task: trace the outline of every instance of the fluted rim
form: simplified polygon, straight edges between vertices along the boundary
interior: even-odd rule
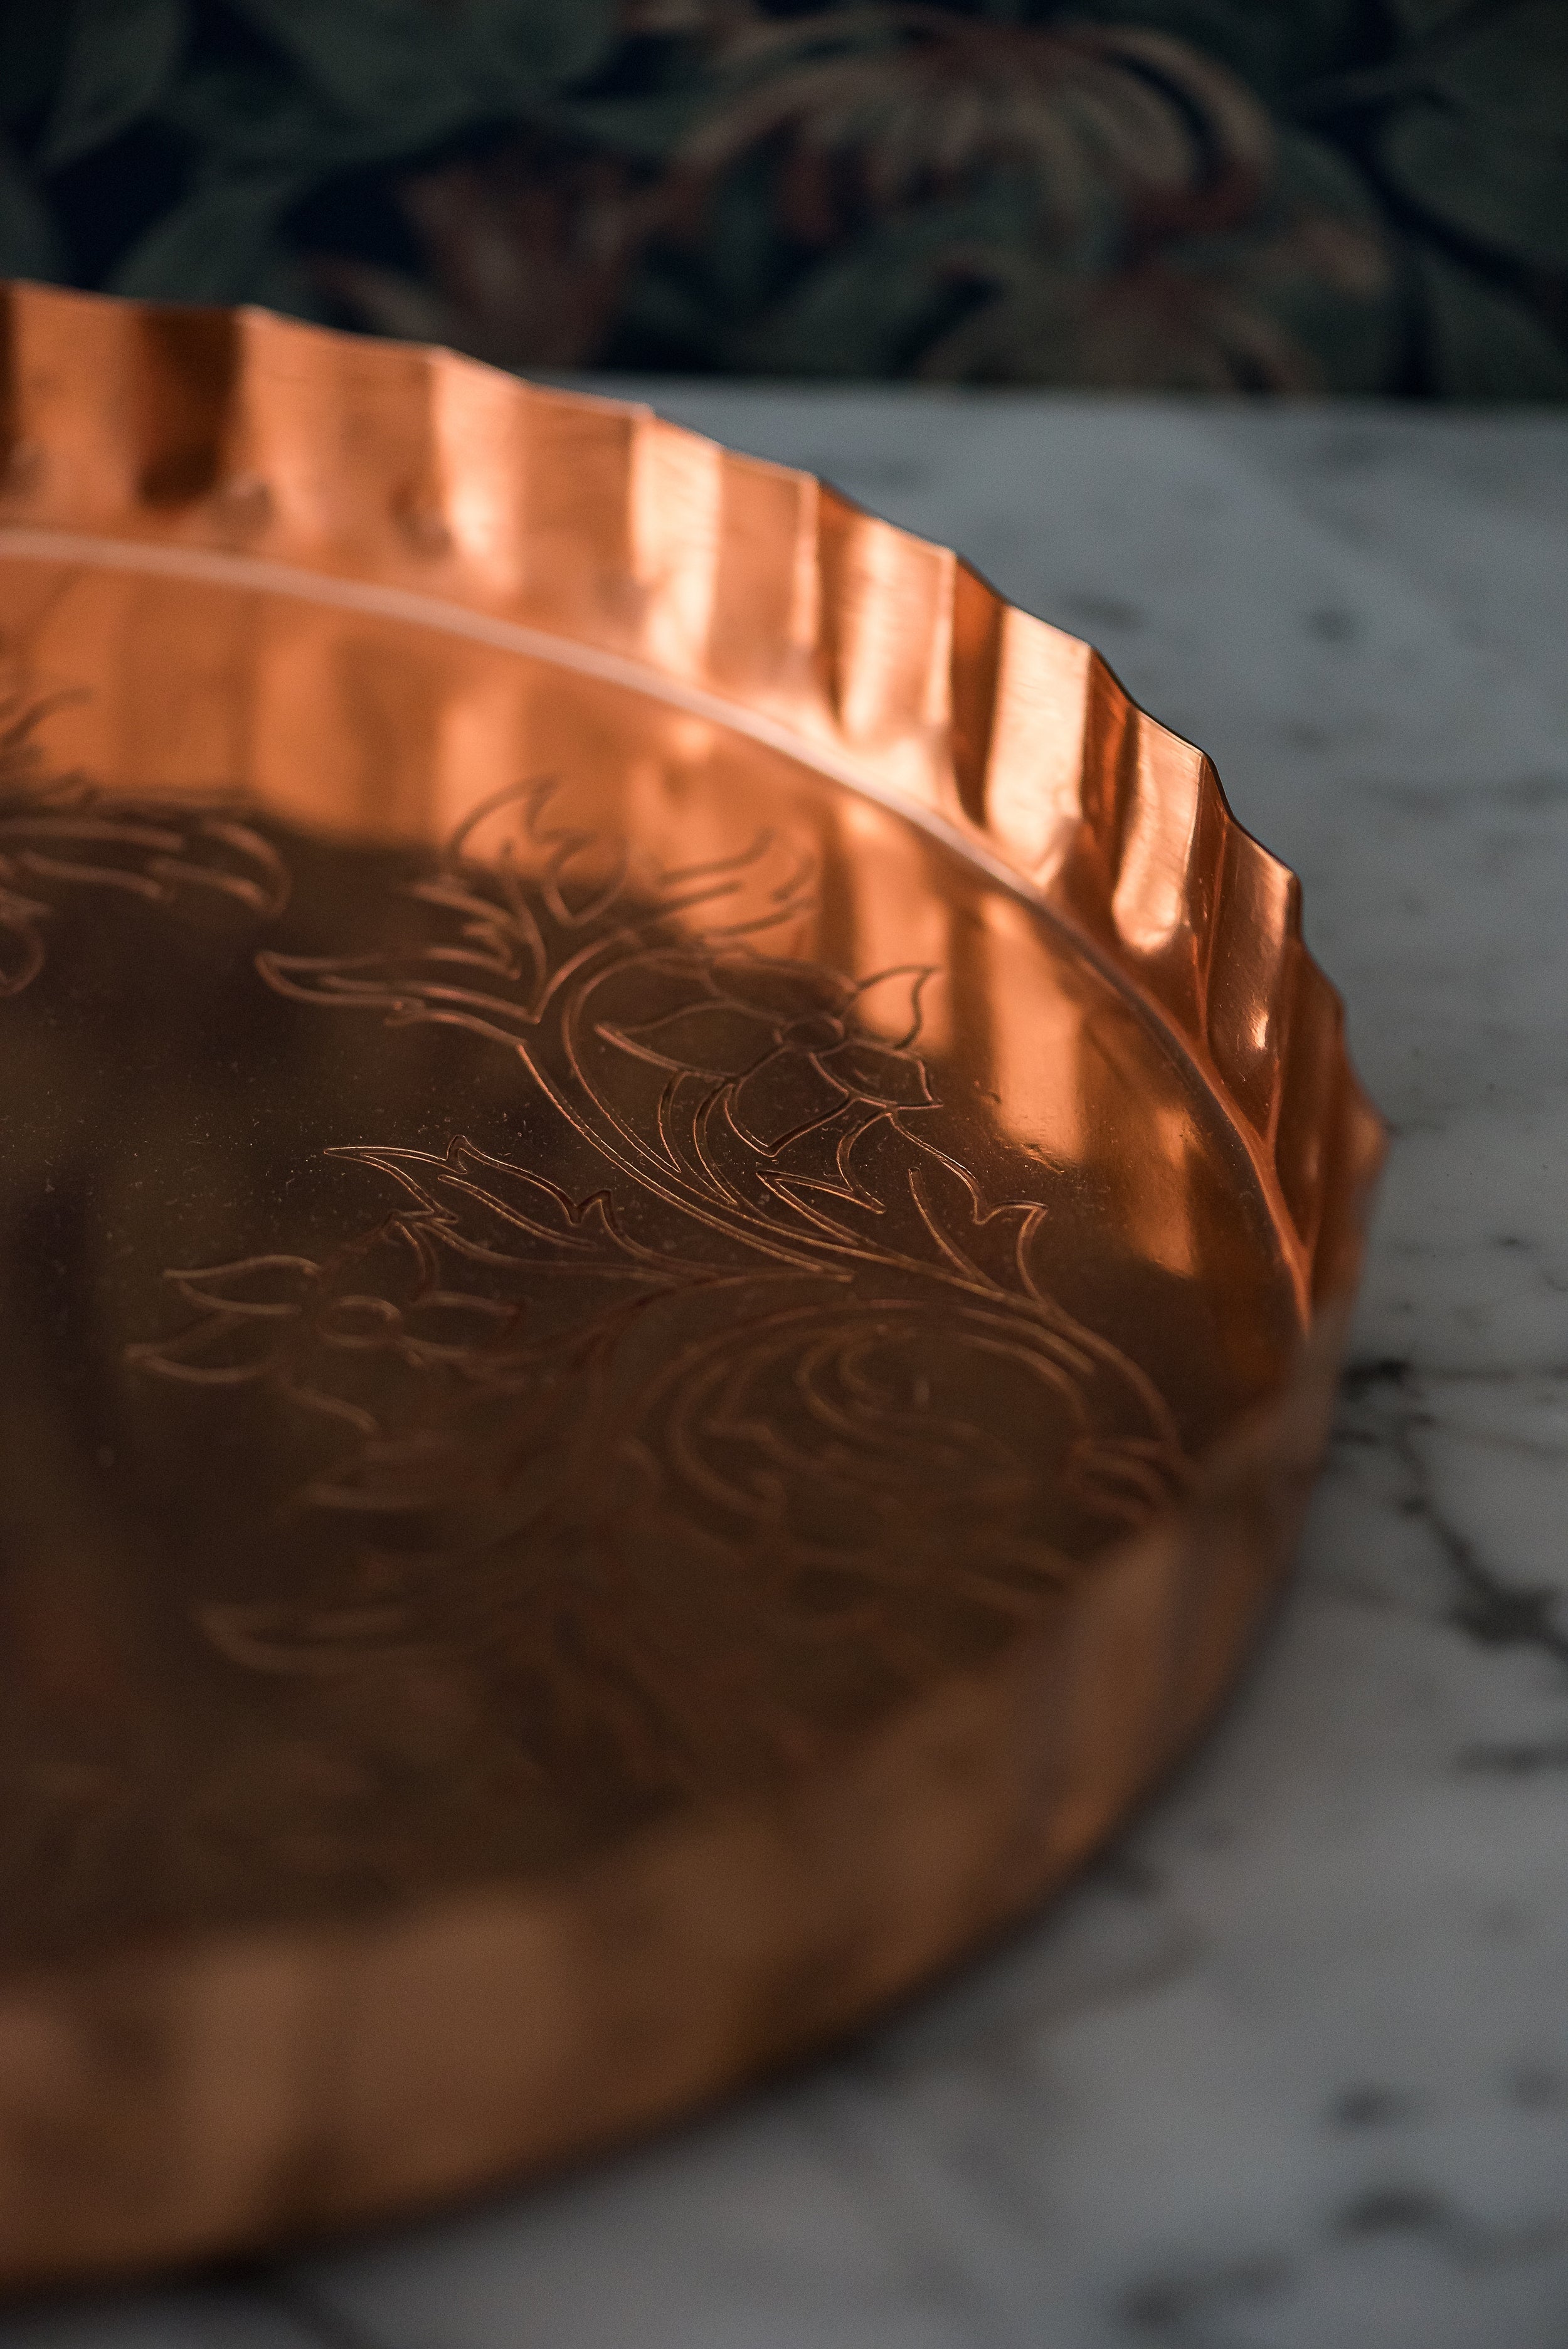
[[[954,554],[880,520],[806,473],[737,453],[637,404],[533,385],[443,349],[366,340],[263,313],[133,304],[46,286],[5,289],[1,528],[110,540],[110,559],[200,570],[414,616],[628,682],[765,740],[940,832],[1062,922],[1139,994],[1222,1102],[1273,1206],[1304,1307],[1351,1291],[1384,1130],[1349,1066],[1340,999],[1302,943],[1298,881],[1235,820],[1209,758],[1141,709],[1089,646],[1006,602]]]

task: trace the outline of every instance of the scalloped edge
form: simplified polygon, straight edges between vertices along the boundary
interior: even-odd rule
[[[736,453],[636,404],[535,386],[445,350],[369,341],[258,312],[134,305],[50,288],[17,286],[5,294],[0,378],[0,523],[142,541],[321,577],[356,578],[607,657],[626,681],[720,716],[946,833],[1110,959],[1198,1064],[1251,1154],[1289,1246],[1304,1299],[1340,1294],[1357,1277],[1338,1195],[1365,1191],[1382,1159],[1382,1130],[1345,1054],[1342,1003],[1302,943],[1299,883],[1234,818],[1209,758],[1141,709],[1089,646],[1006,602],[952,552],[886,523],[806,473]]]

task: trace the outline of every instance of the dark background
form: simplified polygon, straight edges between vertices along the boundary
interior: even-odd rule
[[[1083,0],[1068,11],[1039,0],[848,0],[806,9],[785,0],[5,0],[0,9],[0,264],[6,272],[145,296],[264,304],[330,323],[449,343],[505,365],[1289,393],[1331,391],[1473,399],[1568,397],[1568,6],[1563,0]]]

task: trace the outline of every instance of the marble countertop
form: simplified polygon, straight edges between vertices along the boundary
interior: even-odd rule
[[[1240,816],[1304,875],[1310,941],[1348,999],[1356,1058],[1396,1137],[1337,1429],[1288,1601],[1217,1734],[1106,1857],[1031,1930],[844,2055],[628,2157],[448,2220],[297,2261],[141,2292],[0,2312],[0,2349],[1556,2349],[1568,2343],[1568,418],[722,386],[653,388],[657,406],[737,445],[811,467],[887,516],[959,548],[1015,599],[1096,642],[1150,709],[1212,751]]]

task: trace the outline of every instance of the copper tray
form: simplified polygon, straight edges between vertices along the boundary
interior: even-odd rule
[[[1321,1442],[1381,1133],[1346,1063],[1338,1001],[1299,943],[1296,883],[1232,820],[1208,761],[1136,709],[1088,647],[1003,603],[965,567],[797,473],[731,454],[637,408],[535,388],[449,355],[340,337],[263,316],[137,307],[35,288],[6,300],[0,895],[4,1348],[0,1351],[0,2280],[15,2284],[257,2244],[410,2207],[616,2139],[841,2033],[1042,1899],[1188,1745],[1230,1681],[1282,1571]]]

